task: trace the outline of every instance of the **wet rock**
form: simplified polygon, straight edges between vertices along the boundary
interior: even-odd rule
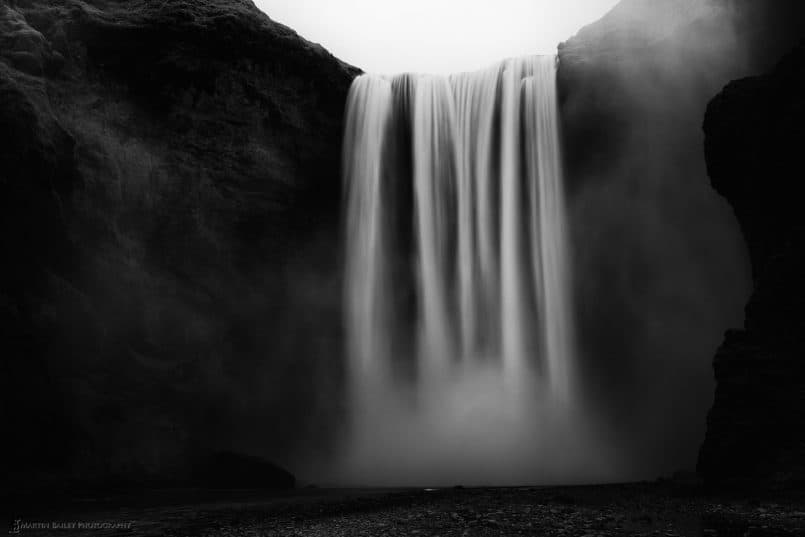
[[[707,437],[700,453],[699,470],[710,482],[739,481],[750,483],[796,483],[805,480],[805,332],[805,223],[800,201],[805,197],[801,145],[805,132],[805,43],[788,55],[770,74],[731,82],[709,105],[705,122],[707,164],[713,187],[729,201],[734,208],[749,248],[753,271],[754,291],[747,306],[744,330],[728,332],[713,364],[718,387],[708,421]]]
[[[708,179],[701,142],[701,121],[708,102],[730,80],[770,68],[783,52],[795,45],[805,30],[805,4],[797,0],[781,0],[773,4],[748,0],[724,1],[628,0],[560,46],[558,80],[567,167],[569,216],[578,286],[575,296],[580,297],[578,330],[588,358],[579,361],[583,376],[597,379],[589,395],[595,398],[603,419],[645,432],[631,458],[647,472],[691,466],[690,454],[702,442],[702,425],[712,398],[712,384],[706,367],[726,328],[738,325],[750,284],[741,237],[734,215],[707,187]],[[667,420],[655,419],[668,400],[675,400],[674,414]],[[634,402],[639,401],[644,413],[634,413]],[[674,288],[671,307],[666,292]]]
[[[4,260],[0,272],[0,333],[5,366],[0,385],[6,397],[3,421],[19,435],[8,470],[20,486],[68,475],[91,480],[134,475],[146,481],[174,477],[190,456],[216,448],[217,439],[238,430],[269,430],[258,449],[288,453],[301,447],[292,433],[315,416],[334,424],[336,386],[310,393],[310,377],[339,378],[339,329],[309,329],[310,319],[335,328],[340,310],[337,282],[340,191],[340,144],[345,96],[357,71],[263,14],[248,0],[109,1],[103,0],[21,0],[0,3],[0,243]],[[326,425],[316,443],[328,442]]]

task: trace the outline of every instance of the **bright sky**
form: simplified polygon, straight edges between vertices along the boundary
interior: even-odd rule
[[[616,4],[618,0],[255,0],[256,4],[273,19],[292,28],[308,40],[320,43],[337,57],[368,72],[382,73],[415,72],[446,73],[478,69],[512,56],[555,53],[557,44],[574,35],[581,27],[598,19]]]

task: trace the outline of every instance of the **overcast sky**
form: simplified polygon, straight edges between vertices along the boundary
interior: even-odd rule
[[[616,0],[256,0],[256,4],[275,20],[291,27],[308,40],[320,43],[337,57],[366,71],[375,73],[422,72],[444,73],[478,69],[504,58],[528,54],[555,54],[557,44],[575,34],[581,27],[598,19],[616,4]]]

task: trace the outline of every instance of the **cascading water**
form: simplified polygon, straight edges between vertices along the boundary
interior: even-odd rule
[[[595,442],[597,456],[589,456],[594,434],[579,409],[574,378],[575,357],[556,89],[556,59],[550,56],[508,60],[490,69],[448,77],[405,75],[391,78],[367,75],[357,78],[349,92],[344,151],[347,213],[345,290],[351,405],[351,422],[335,479],[349,484],[509,484],[607,479],[600,440]]]

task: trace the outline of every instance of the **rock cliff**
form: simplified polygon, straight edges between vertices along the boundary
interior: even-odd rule
[[[805,138],[805,42],[766,75],[731,82],[709,105],[704,125],[707,166],[713,187],[733,205],[749,248],[755,290],[746,309],[744,329],[729,332],[714,361],[717,384],[715,402],[709,414],[707,436],[700,453],[699,470],[708,480],[762,482],[770,484],[805,482],[805,280],[805,220],[800,204],[805,195],[802,168],[802,143]]]
[[[584,393],[593,401],[603,423],[619,438],[629,478],[646,478],[694,466],[713,392],[711,360],[727,328],[739,326],[751,283],[746,249],[732,210],[710,189],[702,146],[701,124],[709,99],[730,80],[764,70],[795,43],[805,28],[805,5],[793,0],[762,3],[745,0],[623,0],[608,14],[560,46],[559,86],[568,171],[571,228],[575,258]]]
[[[165,479],[182,475],[189,459],[212,450],[251,451],[280,458],[309,444],[323,449],[340,413],[332,403],[340,376],[337,278],[342,114],[348,88],[357,71],[263,14],[248,0],[1,0],[0,5],[0,246],[3,253],[0,294],[3,411],[11,455],[3,462],[10,482],[75,479]]]

